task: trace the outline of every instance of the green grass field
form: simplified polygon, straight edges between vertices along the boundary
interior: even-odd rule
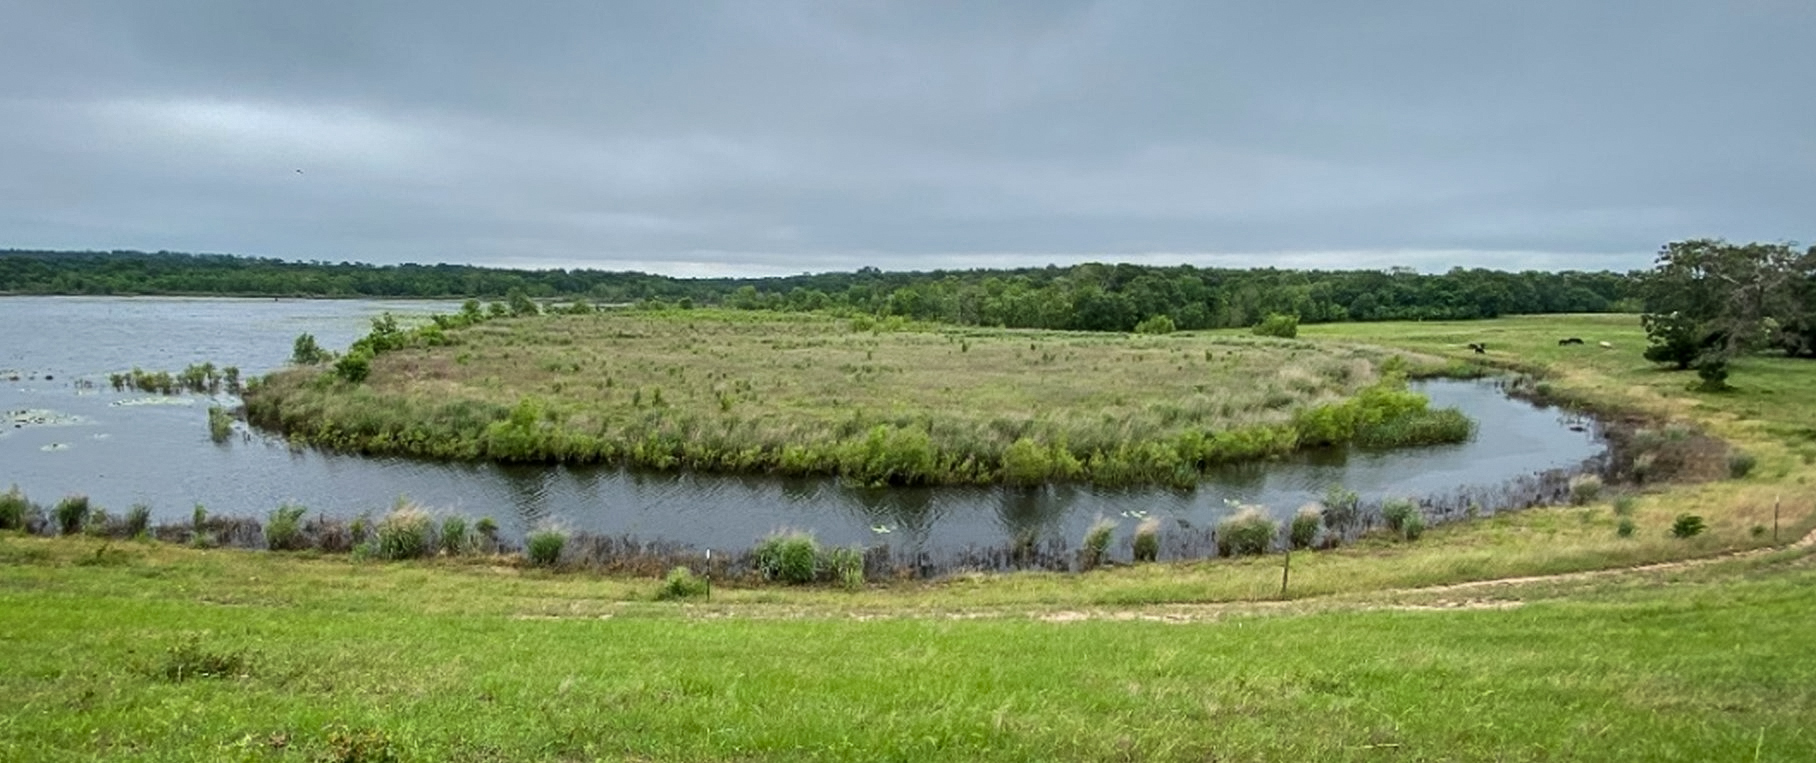
[[[1645,416],[1650,425],[1703,427],[1759,460],[1744,476],[1694,485],[1656,485],[1582,506],[1538,509],[1436,527],[1416,544],[1374,539],[1335,551],[1294,554],[1291,599],[1277,602],[1281,556],[1054,574],[980,575],[866,587],[718,587],[709,601],[656,602],[657,579],[543,573],[506,560],[470,556],[391,565],[312,555],[182,548],[158,543],[0,537],[0,760],[998,760],[1816,760],[1816,657],[1806,645],[1816,621],[1816,548],[1788,544],[1816,528],[1816,490],[1810,486],[1816,364],[1760,357],[1737,364],[1730,393],[1690,392],[1690,375],[1657,372],[1638,357],[1644,342],[1631,316],[1568,316],[1467,323],[1359,324],[1305,327],[1310,344],[1373,345],[1473,361],[1464,342],[1486,341],[1490,363],[1541,371],[1560,397]],[[1663,567],[1502,585],[1443,587],[1452,584],[1660,563]],[[1666,530],[1684,512],[1706,517],[1709,532],[1681,541]],[[1557,347],[1561,336],[1582,336],[1587,346]],[[1615,532],[1621,518],[1638,527],[1630,538]],[[1780,541],[1765,531],[1777,511]]]

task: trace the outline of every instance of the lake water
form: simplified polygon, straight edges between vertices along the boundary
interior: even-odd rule
[[[682,543],[703,549],[743,549],[777,528],[809,529],[825,542],[870,544],[947,554],[971,547],[1004,546],[1013,538],[1077,539],[1099,515],[1131,527],[1140,515],[1157,515],[1176,528],[1208,527],[1232,511],[1231,503],[1260,504],[1282,519],[1335,484],[1355,490],[1369,503],[1392,497],[1425,497],[1441,512],[1459,513],[1471,502],[1488,511],[1557,495],[1562,471],[1580,468],[1606,451],[1590,421],[1504,397],[1492,382],[1432,382],[1420,386],[1437,406],[1458,406],[1481,425],[1473,442],[1376,453],[1334,451],[1215,472],[1196,490],[1113,490],[1088,487],[859,489],[832,480],[644,473],[606,467],[529,467],[350,456],[295,449],[276,437],[245,431],[218,445],[208,437],[206,396],[166,398],[111,389],[106,376],[135,367],[176,372],[195,362],[237,365],[248,377],[282,366],[298,333],[312,333],[323,347],[343,350],[383,310],[405,315],[454,311],[456,304],[417,302],[148,298],[0,297],[0,486],[16,484],[40,504],[80,492],[116,514],[137,502],[150,505],[157,520],[185,520],[198,502],[213,514],[262,517],[283,501],[332,516],[379,515],[401,495],[438,512],[494,517],[509,535],[549,521],[572,530]]]

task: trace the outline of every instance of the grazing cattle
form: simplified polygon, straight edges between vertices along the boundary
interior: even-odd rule
[[[1575,337],[1569,337],[1558,341],[1558,346],[1577,345],[1581,345],[1585,343],[1581,338]]]
[[[1599,347],[1606,349],[1611,349],[1615,346],[1609,342],[1605,341],[1598,342]]]

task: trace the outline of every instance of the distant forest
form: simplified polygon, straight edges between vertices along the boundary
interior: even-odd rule
[[[831,310],[974,325],[1085,330],[1129,331],[1143,320],[1166,315],[1179,330],[1251,326],[1271,314],[1294,315],[1304,322],[1487,318],[1510,314],[1639,311],[1639,273],[1509,271],[1458,268],[1442,274],[1421,274],[1408,269],[1338,271],[1207,268],[1090,263],[1064,267],[886,272],[869,267],[850,272],[763,278],[676,278],[642,273],[589,270],[519,270],[458,265],[388,265],[295,261],[211,254],[0,250],[0,293],[58,295],[183,295],[501,299],[515,294],[541,300],[581,300],[617,304],[721,305],[738,309]]]

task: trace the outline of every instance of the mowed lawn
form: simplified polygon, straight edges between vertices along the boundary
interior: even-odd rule
[[[1347,606],[1276,612],[1233,610],[1209,622],[1079,619],[1071,612],[954,615],[930,610],[854,619],[832,610],[744,609],[648,602],[561,617],[551,601],[584,604],[585,583],[569,577],[298,559],[276,555],[9,537],[0,544],[0,760],[1816,760],[1816,657],[1806,643],[1816,620],[1816,571],[1806,554],[1785,552],[1727,565],[1537,592],[1516,608]],[[228,675],[176,677],[216,666]]]

